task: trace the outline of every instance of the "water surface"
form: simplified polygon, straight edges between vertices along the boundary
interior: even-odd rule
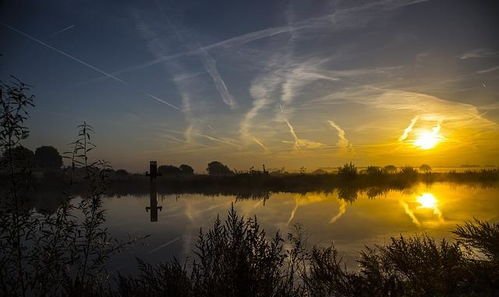
[[[114,236],[124,239],[150,235],[147,239],[139,241],[114,258],[110,266],[111,270],[133,271],[135,267],[134,256],[139,257],[151,263],[156,263],[176,257],[182,259],[192,255],[193,243],[197,237],[201,228],[206,229],[210,227],[217,216],[224,217],[232,204],[239,214],[246,216],[257,216],[259,222],[269,235],[279,230],[283,234],[292,232],[298,223],[303,229],[309,246],[335,244],[349,266],[354,266],[356,257],[362,246],[387,243],[392,236],[420,234],[424,232],[433,237],[453,239],[451,232],[456,225],[475,218],[496,222],[499,218],[499,187],[482,187],[449,183],[436,183],[431,185],[420,184],[401,191],[390,190],[373,198],[365,192],[360,192],[351,201],[339,198],[343,196],[336,191],[331,193],[311,192],[303,194],[291,193],[274,193],[269,195],[267,199],[239,199],[234,196],[207,196],[199,194],[167,195],[132,195],[117,197],[109,197],[104,200],[104,207],[107,212],[107,225]]]

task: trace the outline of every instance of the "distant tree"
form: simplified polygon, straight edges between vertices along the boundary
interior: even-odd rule
[[[312,174],[316,175],[320,175],[327,174],[327,171],[324,170],[319,168],[312,172]]]
[[[117,169],[115,173],[117,176],[124,177],[122,176],[127,176],[130,174],[126,171],[128,170],[123,169],[119,169],[118,170]]]
[[[382,174],[382,171],[380,167],[376,166],[368,166],[366,170],[366,173],[371,176],[378,176]]]
[[[344,179],[352,179],[356,177],[358,173],[357,168],[352,162],[350,162],[341,167],[338,168],[338,176],[339,176]]]
[[[388,165],[384,167],[384,171],[389,174],[395,173],[397,171],[397,167],[393,165]]]
[[[162,165],[158,167],[158,173],[164,176],[171,176],[178,175],[182,172],[181,171],[178,167],[171,165]]]
[[[62,157],[59,153],[57,149],[51,146],[42,146],[37,148],[34,155],[36,167],[37,166],[41,168],[60,169],[63,164]]]
[[[419,170],[425,173],[431,173],[432,169],[428,164],[422,164],[419,168]]]
[[[306,172],[306,168],[302,166],[299,170],[300,175],[301,174],[305,174]]]
[[[179,167],[179,169],[182,175],[185,175],[190,176],[194,174],[194,169],[190,166],[185,164],[181,164]]]
[[[416,177],[418,173],[417,170],[410,166],[403,166],[405,167],[401,167],[400,170],[399,174],[408,177]]]
[[[0,164],[6,164],[11,156],[13,161],[12,163],[16,169],[22,169],[31,168],[34,164],[34,153],[30,150],[22,146],[18,146],[12,149],[4,151],[2,157]],[[4,167],[4,165],[1,166]]]
[[[209,175],[216,175],[221,176],[228,175],[232,175],[234,174],[232,170],[231,170],[225,165],[220,162],[216,161],[213,161],[209,163],[207,169],[206,169]]]

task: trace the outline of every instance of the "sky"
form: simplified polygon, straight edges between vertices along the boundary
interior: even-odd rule
[[[458,166],[462,164],[499,165],[499,10],[493,1],[429,0],[309,0],[236,1],[226,0],[68,1],[3,0],[0,6],[0,79],[7,82],[11,74],[32,86],[36,106],[31,112],[28,125],[32,133],[24,145],[31,149],[49,144],[64,152],[77,133],[76,126],[85,121],[94,127],[95,158],[109,160],[114,167],[137,172],[145,171],[151,159],[163,164],[189,164],[201,173],[209,161],[218,160],[240,171],[265,164],[267,168],[308,169],[335,167],[350,161],[360,166],[394,164],[398,166],[428,163],[434,166]],[[418,148],[418,139],[432,133],[438,143],[430,149]]]

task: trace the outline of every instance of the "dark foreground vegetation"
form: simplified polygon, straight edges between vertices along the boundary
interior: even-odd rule
[[[0,161],[4,174],[0,195],[2,202],[0,209],[0,296],[425,296],[497,296],[499,292],[499,224],[480,221],[469,222],[455,230],[456,242],[436,241],[428,237],[393,238],[390,244],[363,249],[358,259],[359,269],[347,270],[334,247],[306,247],[300,230],[283,238],[280,234],[268,235],[260,227],[256,218],[244,219],[231,210],[225,222],[217,219],[210,230],[200,232],[192,258],[182,261],[172,260],[155,266],[137,260],[141,273],[137,275],[121,275],[117,272],[106,270],[106,263],[112,256],[138,239],[125,242],[113,239],[105,227],[105,213],[101,206],[109,181],[110,167],[103,161],[90,161],[89,154],[95,147],[91,141],[92,128],[85,123],[79,126],[78,134],[67,155],[71,168],[62,196],[71,198],[75,186],[81,201],[73,204],[68,198],[51,213],[40,213],[24,206],[34,186],[31,163],[19,163],[14,151],[29,134],[24,124],[34,99],[26,94],[29,87],[16,80],[13,84],[2,84],[0,100],[0,147],[3,157]],[[334,179],[349,184],[360,183],[362,179],[352,165],[348,165],[334,177],[323,174],[324,182]],[[221,185],[232,178],[244,179],[244,175],[220,176]],[[295,175],[286,178],[309,179],[311,183],[317,177]],[[408,176],[420,176],[407,169]]]

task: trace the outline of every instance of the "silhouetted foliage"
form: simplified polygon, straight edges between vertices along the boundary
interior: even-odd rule
[[[380,167],[374,166],[368,166],[366,170],[366,172],[369,176],[374,177],[378,177],[382,175],[383,173],[382,169]]]
[[[392,174],[396,172],[397,171],[397,167],[393,165],[388,165],[384,167],[383,170],[385,173]]]
[[[354,164],[350,162],[351,163],[346,164],[339,168],[338,169],[338,176],[342,179],[347,180],[351,180],[357,177],[358,173],[357,168]]]
[[[415,178],[419,175],[418,174],[417,170],[410,166],[405,166],[401,168],[398,174],[406,178],[411,178],[409,179]]]
[[[158,173],[163,176],[176,176],[180,174],[181,172],[181,171],[178,167],[171,165],[162,165],[158,167]]]
[[[63,163],[62,158],[57,149],[51,146],[43,146],[36,149],[34,157],[36,166],[41,168],[60,169]]]
[[[8,162],[9,158],[12,158],[12,164],[16,169],[27,168],[32,168],[34,164],[35,156],[34,158],[34,153],[30,150],[20,145],[16,146],[17,147],[6,149],[3,153],[0,163],[4,163]]]
[[[124,177],[129,175],[129,174],[127,170],[123,169],[119,169],[117,170],[116,170],[115,174],[117,175],[115,176]]]
[[[422,164],[419,168],[420,171],[424,173],[431,173],[432,169],[430,166],[431,165],[426,164]]]
[[[201,232],[196,244],[195,256],[191,264],[181,265],[175,261],[154,266],[138,261],[142,275],[121,278],[118,285],[120,296],[304,296],[380,296],[496,296],[499,289],[498,263],[489,258],[478,262],[473,255],[465,252],[469,246],[460,237],[454,244],[444,240],[438,242],[425,235],[421,236],[391,238],[390,244],[364,248],[360,255],[358,270],[347,270],[335,246],[306,248],[300,229],[284,239],[278,233],[272,237],[266,236],[256,220],[239,217],[232,208],[224,222],[217,218],[212,228],[206,232]],[[483,242],[487,246],[497,246],[496,238],[482,235],[499,232],[499,225],[476,221],[465,224],[476,231],[464,233],[467,240]]]
[[[194,169],[190,166],[185,164],[181,164],[179,167],[181,174],[185,176],[190,176],[194,175]]]
[[[206,169],[209,175],[220,176],[224,176],[233,175],[234,173],[225,165],[220,162],[216,161],[213,161],[209,163],[207,169]]]

